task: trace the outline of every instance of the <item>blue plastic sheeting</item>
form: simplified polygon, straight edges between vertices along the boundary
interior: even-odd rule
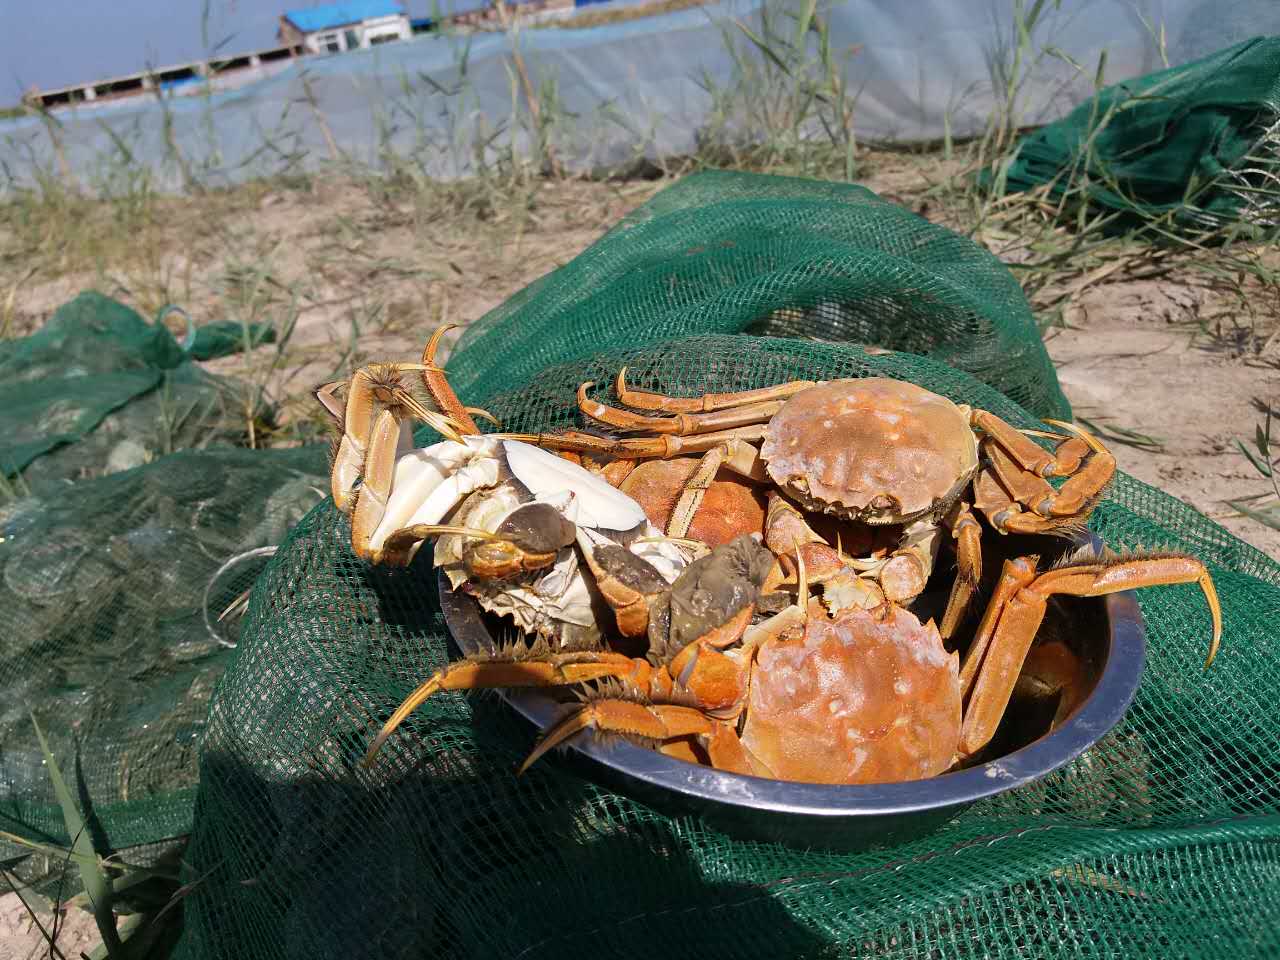
[[[161,90],[169,90],[203,82],[204,78],[198,75],[192,75],[190,76],[169,80],[160,81],[157,85]]]
[[[191,181],[212,187],[260,176],[314,170],[335,162],[384,169],[392,158],[424,178],[454,178],[474,171],[479,141],[489,162],[510,149],[527,156],[534,139],[521,123],[512,127],[513,106],[528,117],[511,68],[512,38],[500,33],[435,36],[324,58],[303,58],[269,79],[234,90],[158,102],[149,98],[59,112],[55,126],[30,117],[0,123],[0,190],[58,171],[54,137],[83,188],[110,191],[119,179],[136,185],[136,168],[126,173],[124,160],[151,165],[157,188],[179,190]],[[548,132],[561,163],[572,171],[694,152],[725,102],[707,89],[729,90],[743,82],[737,63],[763,61],[738,24],[759,32],[763,0],[724,0],[714,5],[590,29],[523,29],[516,40],[537,89],[555,87],[558,123]],[[846,55],[847,87],[858,94],[853,121],[859,140],[913,141],[981,132],[1005,84],[998,66],[1011,60],[1016,41],[1011,0],[850,0],[821,8],[836,55]],[[1030,124],[1055,120],[1091,94],[1100,51],[1107,50],[1107,83],[1161,68],[1161,27],[1170,63],[1182,63],[1259,33],[1280,33],[1280,4],[1264,0],[1073,0],[1056,11],[1051,3],[1032,40],[1048,53],[1028,63],[1018,122]],[[773,16],[789,4],[766,0]],[[168,148],[165,111],[177,153]]]
[[[342,3],[330,4],[286,11],[284,15],[296,28],[307,33],[346,26],[368,19],[401,15],[405,12],[403,4],[400,0],[348,0]]]

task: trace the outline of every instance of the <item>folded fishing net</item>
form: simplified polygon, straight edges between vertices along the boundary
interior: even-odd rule
[[[1145,589],[1137,595],[1147,623],[1148,667],[1132,710],[1095,748],[1050,776],[971,806],[950,824],[897,846],[846,855],[740,840],[691,815],[672,816],[582,778],[556,755],[515,776],[536,732],[492,696],[443,694],[431,699],[393,737],[372,769],[358,765],[373,735],[409,690],[452,657],[428,550],[404,571],[370,566],[351,555],[350,526],[327,499],[296,526],[255,585],[237,652],[210,701],[188,864],[191,889],[179,955],[188,960],[300,957],[818,957],[1233,956],[1280,951],[1280,724],[1269,707],[1280,695],[1274,623],[1280,615],[1280,566],[1172,497],[1121,475],[1090,521],[1106,545],[1187,550],[1208,564],[1223,599],[1224,647],[1211,671],[1202,671],[1210,619],[1195,585]],[[536,431],[580,424],[573,397],[581,381],[607,385],[623,365],[633,385],[684,396],[757,387],[799,378],[886,376],[909,380],[1027,427],[1067,409],[1020,293],[1004,267],[970,243],[855,188],[763,177],[707,173],[664,191],[577,258],[474,324],[447,365],[463,401],[490,409],[509,431]]]
[[[0,344],[0,830],[37,842],[67,843],[64,822],[32,723],[36,718],[92,826],[97,849],[123,853],[130,862],[149,862],[190,832],[197,775],[196,755],[212,692],[234,649],[237,623],[217,623],[217,614],[251,584],[272,546],[328,492],[327,464],[323,448],[263,451],[235,447],[244,439],[247,385],[203,371],[168,330],[109,298],[90,291],[63,305],[36,334]],[[20,878],[49,893],[73,894],[79,885],[66,859],[0,840],[0,856]],[[186,343],[227,350],[227,330],[215,327],[213,335],[186,337]]]
[[[210,356],[233,349],[237,342],[218,324],[207,334],[191,331],[183,347],[163,324],[148,322],[130,307],[90,290],[59,308],[41,329],[28,337],[0,342],[0,493],[8,499],[25,494],[57,495],[76,482],[139,466],[178,450],[241,444],[246,437],[246,413],[257,413],[251,389],[241,382],[209,373],[192,362],[193,356]],[[256,327],[248,332],[260,338],[266,335]]]
[[[981,182],[1006,192],[1041,190],[1051,199],[1085,203],[1117,215],[1110,227],[1118,230],[1161,220],[1171,227],[1211,231],[1236,223],[1274,228],[1280,203],[1280,37],[1255,37],[1195,61],[1106,87],[1063,118],[1024,138],[1006,169],[986,172]]]

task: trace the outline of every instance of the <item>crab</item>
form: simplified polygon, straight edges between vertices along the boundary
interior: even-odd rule
[[[1115,472],[1116,460],[1096,438],[1079,427],[1056,420],[1044,421],[1064,433],[1017,429],[993,413],[960,405],[914,384],[886,378],[798,381],[744,392],[680,398],[628,388],[624,367],[615,381],[617,396],[630,410],[611,407],[590,398],[591,382],[580,385],[577,406],[586,417],[613,430],[639,434],[618,439],[585,433],[504,435],[548,449],[608,460],[641,461],[702,454],[670,515],[666,535],[684,538],[712,481],[722,469],[771,487],[765,542],[792,567],[807,560],[815,578],[848,607],[907,606],[921,593],[931,575],[943,535],[954,540],[957,568],[938,633],[948,642],[965,619],[982,572],[982,527],[974,511],[997,533],[1068,536],[1081,529]],[[1162,584],[1198,583],[1212,616],[1212,637],[1205,667],[1212,663],[1221,639],[1221,613],[1212,579],[1198,559],[1176,554],[1143,554],[1103,560],[1086,556],[1042,572],[1036,554],[1007,560],[960,671],[966,707],[960,752],[970,756],[990,741],[1010,699],[1051,595],[1091,596]],[[804,514],[826,517],[855,527],[896,531],[897,545],[870,557],[847,557],[812,529]],[[1056,441],[1051,451],[1036,443],[1032,436]],[[1057,489],[1047,480],[1065,478]]]
[[[671,583],[685,563],[685,553],[664,539],[634,500],[580,466],[528,444],[480,434],[472,414],[493,419],[487,412],[461,404],[434,358],[447,325],[431,336],[420,363],[374,364],[357,370],[350,379],[318,387],[315,395],[332,417],[338,434],[333,453],[331,488],[335,506],[350,517],[352,552],[371,563],[396,567],[408,566],[426,541],[438,540],[432,563],[443,569],[453,588],[470,592],[485,610],[511,618],[519,629],[568,647],[591,647],[602,636],[593,607],[593,588],[582,572],[578,550],[593,551],[608,543],[643,557]],[[415,450],[411,430],[415,420],[431,425],[447,439]],[[410,377],[419,373],[424,393]]]
[[[553,652],[543,647],[510,648],[452,663],[431,676],[405,699],[374,740],[364,762],[370,765],[389,736],[420,705],[439,691],[520,687],[581,687],[583,700],[548,730],[520,767],[522,773],[548,751],[589,730],[639,740],[675,758],[741,774],[794,781],[842,784],[899,782],[933,777],[969,760],[963,734],[968,713],[978,707],[964,707],[960,655],[947,651],[934,621],[923,623],[909,610],[888,602],[873,610],[858,608],[833,616],[809,594],[802,556],[796,599],[779,612],[753,624],[777,559],[757,538],[744,534],[688,565],[671,587],[648,599],[649,656],[640,659],[611,652]],[[1069,680],[1051,652],[1022,682],[1041,689]]]

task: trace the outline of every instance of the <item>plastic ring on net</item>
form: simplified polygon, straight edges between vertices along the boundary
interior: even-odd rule
[[[186,334],[179,346],[184,354],[189,354],[196,342],[196,329],[190,315],[182,308],[173,304],[167,304],[156,313],[155,325],[160,326],[165,318],[171,313],[178,313],[186,323]]]
[[[222,564],[211,576],[206,584],[201,611],[208,634],[220,645],[229,649],[235,649],[238,644],[220,635],[210,617],[210,599],[215,583],[227,572],[246,560],[260,558],[271,558],[278,550],[277,544],[253,549],[234,556]],[[239,594],[217,618],[219,623],[233,614],[237,615],[245,610],[252,586]]]

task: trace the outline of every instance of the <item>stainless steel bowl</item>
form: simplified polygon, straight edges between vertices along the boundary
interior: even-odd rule
[[[548,758],[540,762],[568,762],[589,779],[670,815],[695,814],[715,828],[740,839],[774,841],[807,848],[852,850],[907,841],[953,818],[977,800],[1017,788],[1062,767],[1093,745],[1121,720],[1137,691],[1145,660],[1144,623],[1132,591],[1099,599],[1074,602],[1093,612],[1092,636],[1095,684],[1087,699],[1057,728],[994,760],[927,780],[877,785],[826,785],[788,782],[729,773],[691,764],[623,741],[577,737],[563,758]],[[446,624],[464,654],[494,649],[495,637],[474,599],[450,589],[443,575],[439,576],[440,594]],[[506,703],[541,729],[547,729],[567,707],[548,692],[524,689],[499,691]]]

